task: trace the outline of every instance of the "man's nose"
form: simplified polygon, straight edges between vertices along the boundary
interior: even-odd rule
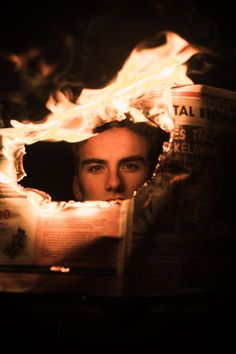
[[[113,171],[108,171],[106,180],[105,185],[106,183],[105,187],[107,191],[112,191],[119,192],[123,191],[124,187],[124,186],[123,182],[122,177],[117,170]]]

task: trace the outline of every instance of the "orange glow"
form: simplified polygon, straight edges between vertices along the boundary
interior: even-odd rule
[[[26,175],[23,166],[23,157],[25,153],[25,146],[40,141],[57,141],[78,142],[94,136],[93,129],[96,125],[113,120],[124,120],[128,112],[134,122],[149,122],[158,126],[172,134],[174,127],[174,115],[172,103],[171,88],[193,83],[186,75],[187,61],[199,51],[185,40],[175,33],[166,32],[166,44],[155,47],[138,47],[134,49],[113,81],[103,88],[99,89],[84,89],[74,104],[62,92],[58,91],[55,99],[51,96],[46,104],[51,113],[38,123],[33,123],[26,120],[22,122],[12,119],[11,123],[12,127],[0,129],[0,136],[2,136],[2,158],[0,162],[0,182],[9,184],[20,193],[25,193],[34,206],[40,206],[41,210],[49,212],[72,206],[63,202],[55,203],[51,202],[50,196],[38,193],[34,190],[28,191],[17,184]],[[24,64],[26,57],[12,56],[11,60],[19,67]],[[42,70],[44,76],[48,74],[52,68],[43,65]],[[83,203],[83,211],[86,215],[86,203]],[[163,146],[164,153],[168,148],[168,143]],[[31,56],[38,55],[37,51],[32,51]],[[82,208],[78,211],[82,213]]]
[[[54,272],[69,273],[70,272],[70,268],[69,267],[57,266],[52,266],[51,265],[50,270]]]

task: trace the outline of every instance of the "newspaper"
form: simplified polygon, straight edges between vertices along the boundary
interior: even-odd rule
[[[203,85],[190,85],[172,89],[172,96],[175,115],[175,130],[170,150],[163,155],[156,172],[156,176],[147,188],[143,188],[137,195],[134,210],[133,233],[133,250],[128,269],[125,286],[125,292],[130,295],[186,294],[210,291],[224,287],[225,289],[235,287],[235,257],[236,245],[235,234],[236,229],[234,212],[235,188],[235,177],[234,168],[236,148],[236,92]]]
[[[170,148],[162,154],[154,176],[149,183],[140,189],[134,198],[107,206],[107,203],[77,203],[73,202],[56,204],[50,203],[51,209],[44,207],[33,207],[29,192],[22,190],[22,194],[7,184],[1,183],[0,190],[0,286],[2,291],[27,291],[34,292],[49,291],[78,292],[82,294],[122,296],[147,296],[198,293],[216,289],[223,283],[227,286],[234,285],[235,254],[235,224],[234,209],[231,205],[235,197],[234,174],[236,119],[236,92],[203,85],[188,85],[172,89],[173,106],[175,114],[175,128]]]
[[[128,200],[120,202],[97,202],[77,203],[73,201],[67,203],[55,202],[33,205],[31,200],[33,196],[40,197],[35,190],[20,193],[15,191],[10,185],[0,184],[0,270],[0,285],[2,291],[47,291],[53,288],[53,277],[59,278],[58,274],[66,276],[67,282],[70,277],[76,278],[79,286],[77,274],[83,279],[88,278],[86,287],[91,288],[95,277],[104,278],[100,281],[107,284],[99,288],[92,291],[111,293],[115,292],[119,294],[120,282],[127,255],[129,236],[127,232],[129,215],[131,215],[132,201]],[[16,271],[17,277],[13,276]],[[23,272],[28,274],[22,276]]]

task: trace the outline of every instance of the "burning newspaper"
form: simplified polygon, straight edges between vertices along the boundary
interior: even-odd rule
[[[236,93],[212,87],[196,85],[186,76],[188,59],[201,51],[174,33],[168,32],[158,35],[156,48],[153,40],[134,49],[122,68],[112,82],[100,89],[84,89],[74,104],[61,92],[57,92],[57,99],[50,97],[46,105],[51,113],[37,124],[27,121],[11,120],[11,127],[0,129],[1,142],[0,171],[0,285],[2,291],[74,291],[99,295],[150,295],[204,291],[217,286],[223,277],[233,269],[234,257],[228,257],[228,251],[234,247],[235,217],[228,201],[235,198],[234,175]],[[40,141],[66,141],[70,143],[81,141],[94,136],[93,127],[114,120],[123,120],[128,116],[135,122],[147,122],[170,133],[170,140],[165,143],[152,179],[139,189],[133,198],[119,202],[52,202],[50,196],[42,191],[20,187],[19,182],[25,175],[23,160],[25,146]]]
[[[230,257],[230,250],[234,247],[235,219],[228,201],[235,194],[233,166],[235,151],[235,131],[236,93],[217,88],[199,85],[187,85],[172,90],[173,106],[175,114],[175,124],[173,140],[170,149],[163,153],[154,177],[145,187],[141,188],[133,199],[107,206],[107,202],[95,203],[60,203],[55,206],[52,202],[48,203],[34,191],[30,192],[45,201],[37,208],[32,206],[32,200],[23,188],[21,193],[8,184],[1,183],[0,216],[1,240],[0,238],[1,287],[2,291],[43,291],[54,288],[63,291],[63,286],[72,291],[89,292],[96,294],[107,294],[150,295],[206,291],[215,286],[233,269],[234,257]]]

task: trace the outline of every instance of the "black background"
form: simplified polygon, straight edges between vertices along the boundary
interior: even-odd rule
[[[234,77],[235,69],[235,49],[236,41],[234,33],[234,24],[235,18],[232,4],[227,0],[222,4],[197,1],[149,0],[145,2],[104,0],[89,0],[85,2],[69,0],[66,4],[42,1],[37,3],[2,2],[1,8],[0,37],[0,66],[1,82],[0,89],[2,106],[1,111],[7,125],[12,117],[19,120],[28,119],[35,121],[42,119],[46,112],[45,103],[50,95],[59,89],[71,92],[71,99],[76,98],[84,87],[100,87],[109,81],[121,67],[133,48],[143,40],[165,30],[173,31],[179,34],[194,44],[211,50],[215,57],[204,61],[190,76],[196,83],[208,84],[232,90],[236,90]],[[17,71],[7,58],[9,54],[25,55],[32,47],[40,50],[40,58],[28,61],[26,67]],[[39,74],[39,63],[43,59],[47,64],[56,66],[54,72],[45,80],[36,79]],[[71,40],[68,44],[68,36]]]

